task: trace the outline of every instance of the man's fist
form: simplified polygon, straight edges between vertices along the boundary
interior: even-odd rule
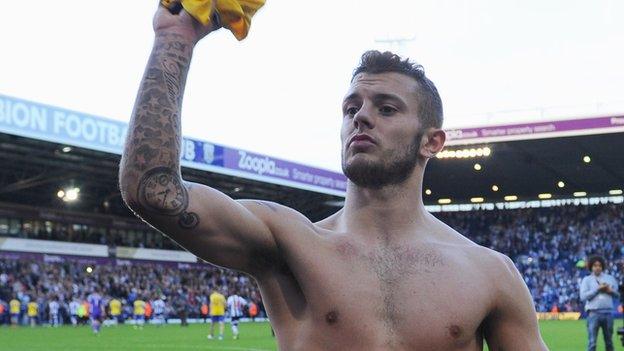
[[[194,44],[211,32],[221,28],[217,12],[213,9],[214,14],[213,19],[206,27],[196,20],[187,12],[183,9],[179,1],[171,1],[169,9],[160,3],[153,20],[153,26],[156,34],[163,33],[175,33],[185,37]],[[216,1],[213,1],[211,6],[215,6]]]

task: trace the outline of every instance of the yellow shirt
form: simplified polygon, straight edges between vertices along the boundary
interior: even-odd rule
[[[16,299],[12,299],[10,302],[10,313],[13,314],[19,314],[21,305],[20,301]]]
[[[38,312],[38,304],[35,302],[29,302],[27,306],[27,314],[29,317],[33,317],[37,316]]]
[[[210,315],[213,316],[223,316],[225,313],[225,309],[226,301],[225,296],[219,293],[215,292],[210,295]]]
[[[113,299],[109,302],[110,312],[112,316],[117,316],[121,314],[121,303],[120,301],[116,299]]]
[[[145,311],[145,302],[141,300],[135,300],[134,303],[134,314],[137,315],[144,315]]]

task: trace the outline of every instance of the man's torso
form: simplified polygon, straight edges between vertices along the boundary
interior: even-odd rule
[[[451,241],[413,240],[409,242],[372,244],[356,240],[358,236],[351,233],[337,233],[310,225],[307,233],[294,233],[291,228],[276,228],[279,244],[286,258],[283,266],[274,272],[258,279],[266,305],[277,331],[280,344],[284,349],[320,350],[324,349],[397,350],[482,350],[481,325],[493,306],[493,286],[488,263],[495,265],[499,263],[489,251],[460,237],[449,228],[440,225],[441,235],[446,238],[458,236]]]
[[[229,313],[231,317],[242,317],[243,315],[243,309],[246,303],[246,301],[241,297],[237,295],[234,295],[227,298],[227,306]]]
[[[586,300],[585,308],[587,311],[596,310],[613,310],[614,304],[613,297],[608,293],[604,292],[600,292],[590,300]],[[586,281],[586,283],[590,289],[598,289],[601,284],[608,284],[613,289],[617,289],[617,283],[614,278],[610,275],[603,272],[598,276],[591,274],[582,279]]]
[[[109,305],[111,314],[116,316],[117,315],[121,314],[121,303],[119,300],[115,299],[114,299],[110,301]]]
[[[10,301],[10,313],[13,314],[18,314],[20,311],[20,307],[21,303],[17,300],[16,301],[15,299]]]
[[[226,300],[224,296],[220,294],[216,293],[214,293],[210,295],[210,315],[213,316],[223,316],[225,313],[225,304]]]
[[[29,317],[33,317],[37,315],[38,311],[38,307],[37,303],[33,302],[29,302],[27,306],[27,313]]]
[[[134,314],[137,315],[143,315],[145,312],[145,302],[142,300],[135,300],[133,306],[134,304]]]

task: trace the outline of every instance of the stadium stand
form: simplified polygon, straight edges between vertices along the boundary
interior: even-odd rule
[[[0,323],[9,323],[10,301],[17,295],[23,317],[31,298],[39,304],[39,322],[48,322],[48,300],[58,296],[65,324],[71,298],[84,299],[93,287],[99,287],[106,301],[114,297],[123,300],[125,317],[132,315],[132,301],[140,296],[150,300],[161,294],[166,297],[169,318],[177,318],[181,309],[192,318],[201,316],[202,306],[211,287],[225,285],[256,303],[264,313],[258,290],[253,280],[242,274],[225,270],[199,262],[169,239],[134,217],[120,200],[117,176],[125,123],[8,96],[0,95],[3,116],[0,120],[0,244]],[[538,312],[583,310],[578,295],[578,280],[588,273],[583,264],[589,255],[600,254],[607,258],[609,272],[622,282],[624,241],[622,184],[624,169],[621,151],[624,147],[624,116],[604,116],[579,119],[449,130],[445,157],[431,160],[425,175],[423,199],[428,209],[449,225],[479,244],[511,256],[531,291]],[[247,198],[274,201],[296,209],[313,221],[328,217],[343,205],[345,177],[337,173],[200,140],[183,138],[183,175],[185,179],[211,186],[236,199]],[[62,196],[61,192],[81,188],[77,202]],[[99,253],[70,252],[77,245],[86,245]],[[40,251],[55,246],[63,247],[62,252]],[[169,255],[169,261],[156,262],[159,255]],[[144,257],[135,256],[159,248]],[[547,192],[547,201],[537,195]]]
[[[457,212],[437,213],[439,218],[477,243],[508,255],[515,262],[532,294],[538,312],[551,312],[555,306],[558,311],[582,311],[578,290],[580,279],[588,272],[584,267],[580,269],[577,264],[596,254],[606,257],[609,265],[607,269],[618,281],[622,281],[622,267],[624,263],[624,206],[620,204],[607,204],[592,206],[570,206],[509,210]]]
[[[183,308],[189,318],[202,318],[202,306],[207,304],[211,287],[227,288],[228,292],[240,295],[255,303],[259,308],[259,317],[266,316],[259,292],[254,282],[246,275],[208,265],[204,265],[183,269],[156,263],[145,263],[126,265],[103,265],[95,266],[87,264],[41,262],[29,259],[0,259],[0,303],[5,304],[5,314],[0,316],[0,323],[9,323],[8,301],[16,298],[20,303],[20,323],[26,325],[26,305],[33,300],[39,305],[37,324],[49,323],[50,318],[48,305],[52,300],[58,299],[60,306],[60,315],[63,325],[71,322],[70,303],[75,299],[82,305],[94,289],[98,288],[104,299],[108,316],[110,316],[108,303],[115,297],[122,302],[121,322],[133,319],[132,306],[135,300],[140,299],[150,302],[162,297],[166,303],[166,318],[178,318]],[[81,320],[86,321],[89,311]]]
[[[440,219],[479,244],[511,256],[522,274],[534,299],[537,312],[582,312],[582,306],[578,294],[579,281],[588,272],[582,264],[589,255],[598,254],[605,256],[609,263],[608,269],[619,281],[623,279],[621,267],[624,263],[624,204],[604,204],[589,206],[568,206],[507,210],[452,212],[441,212],[436,214]],[[0,300],[6,302],[17,296],[23,310],[30,300],[35,300],[40,306],[40,321],[48,321],[46,306],[53,297],[59,297],[64,322],[69,320],[68,305],[73,296],[83,300],[94,287],[100,287],[107,302],[114,297],[121,299],[125,306],[130,306],[137,297],[151,299],[165,295],[170,317],[178,317],[173,302],[183,298],[190,318],[200,318],[201,305],[205,303],[211,287],[225,287],[263,306],[256,283],[246,275],[205,264],[180,267],[161,263],[130,261],[120,264],[100,265],[45,262],[25,259],[0,259]],[[94,271],[88,273],[86,268],[92,266]],[[9,321],[7,316],[0,320]]]

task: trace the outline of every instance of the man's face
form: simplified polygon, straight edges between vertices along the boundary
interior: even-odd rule
[[[591,270],[592,268],[592,272],[596,275],[600,275],[602,273],[603,269],[602,265],[600,261],[595,261],[592,265]]]
[[[344,174],[356,185],[366,188],[378,188],[403,182],[410,176],[418,160],[419,146],[422,133],[418,117],[418,101],[416,94],[418,83],[411,77],[398,73],[391,72],[378,74],[361,73],[355,77],[343,102],[343,122],[341,130],[342,152],[342,166]]]

